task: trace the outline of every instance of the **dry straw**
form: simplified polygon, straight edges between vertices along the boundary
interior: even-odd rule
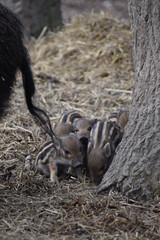
[[[61,181],[58,186],[53,186],[48,179],[34,172],[33,165],[36,154],[40,145],[48,136],[34,124],[25,104],[21,76],[19,76],[15,87],[10,107],[5,118],[0,123],[0,227],[0,239],[36,239],[40,240],[51,239],[100,239],[160,239],[160,215],[158,199],[151,203],[142,203],[134,201],[128,201],[118,193],[112,191],[104,195],[97,195],[95,187],[85,180],[81,183],[74,179]],[[57,120],[61,113],[67,110],[74,109],[80,110],[88,117],[94,117],[106,118],[110,111],[119,108],[129,108],[133,84],[132,49],[130,27],[126,24],[118,21],[101,12],[100,14],[93,14],[76,17],[61,30],[55,33],[50,32],[45,35],[46,28],[37,40],[31,39],[29,46],[32,61],[32,65],[37,91],[35,99],[38,105],[47,111],[53,123]]]

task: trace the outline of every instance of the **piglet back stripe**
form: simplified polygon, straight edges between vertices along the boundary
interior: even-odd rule
[[[99,147],[103,147],[105,144],[107,129],[107,121],[104,121],[103,123],[101,133],[102,131],[101,136],[101,141],[99,145],[101,146]]]
[[[93,143],[94,143],[93,148],[94,148],[98,145],[98,141],[99,129],[100,122],[98,122],[95,126],[92,133]]]
[[[63,114],[65,115],[62,115],[59,121],[59,123],[66,123],[67,118],[67,114]]]
[[[56,151],[53,143],[52,140],[50,141],[48,141],[44,143],[41,147],[37,156],[36,159],[35,165],[36,165],[39,163],[37,162],[45,158],[46,154],[48,157],[48,152],[49,154],[52,149],[54,150],[52,151]]]
[[[82,118],[81,114],[77,112],[76,112],[74,113],[73,113],[68,116],[69,117],[68,121],[69,119],[69,122],[73,123],[73,121],[77,118]]]
[[[70,111],[72,112],[68,112],[64,114],[63,114],[58,122],[61,123],[73,123],[73,121],[77,118],[82,118],[82,115],[76,111]]]
[[[102,136],[103,130],[104,122],[99,122],[99,125],[97,137],[97,144],[100,145],[102,140]]]
[[[106,126],[106,125],[105,121],[98,121],[93,128],[91,132],[91,140],[93,143],[93,148],[100,147],[98,146],[102,145],[105,138]]]

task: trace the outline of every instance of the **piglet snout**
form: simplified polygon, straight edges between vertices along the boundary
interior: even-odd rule
[[[84,136],[79,139],[80,141],[83,145],[87,145],[88,143],[88,138]]]

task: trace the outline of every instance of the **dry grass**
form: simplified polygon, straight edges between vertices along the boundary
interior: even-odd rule
[[[39,147],[48,137],[34,123],[28,112],[24,100],[22,83],[20,79],[16,84],[12,98],[11,105],[6,116],[0,123],[0,220],[0,239],[36,239],[40,240],[51,239],[95,239],[99,240],[106,239],[160,239],[160,216],[159,199],[145,203],[132,201],[111,190],[108,195],[97,194],[96,187],[91,185],[85,178],[82,183],[74,179],[64,180],[57,186],[53,186],[47,178],[34,173],[33,167],[29,170],[25,169],[25,160],[28,155],[32,155],[32,166]],[[102,13],[98,15],[94,14],[85,17],[81,16],[73,19],[63,30],[56,33],[48,33],[46,37],[42,35],[36,40],[32,39],[30,43],[30,51],[32,59],[32,65],[37,88],[36,102],[49,113],[51,119],[54,123],[63,111],[75,108],[89,117],[93,116],[105,119],[111,109],[128,108],[131,101],[131,93],[133,82],[133,74],[131,52],[131,35],[129,26],[109,17]]]

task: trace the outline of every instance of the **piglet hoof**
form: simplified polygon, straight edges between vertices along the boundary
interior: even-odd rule
[[[75,171],[76,171],[77,178],[81,181],[83,181],[83,179],[82,168],[81,167],[77,167]]]
[[[59,184],[58,177],[56,176],[52,176],[51,174],[50,179],[51,181],[55,186]]]

